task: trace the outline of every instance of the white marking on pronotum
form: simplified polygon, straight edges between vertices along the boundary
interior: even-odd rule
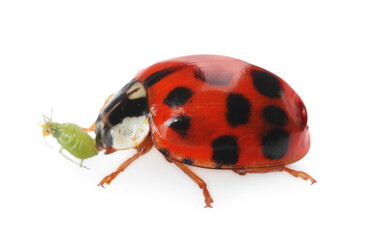
[[[147,136],[150,130],[149,120],[147,115],[136,117],[128,117],[124,118],[122,122],[116,125],[111,128],[111,134],[113,139],[113,143],[112,147],[116,149],[128,149],[133,148],[139,145]]]
[[[147,95],[146,90],[141,82],[135,82],[128,90],[126,93],[127,94],[129,99],[136,99],[144,97]]]

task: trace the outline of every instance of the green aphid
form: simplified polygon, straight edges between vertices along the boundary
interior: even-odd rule
[[[53,122],[49,117],[43,116],[44,120],[44,124],[40,125],[43,129],[43,136],[47,136],[51,134],[57,141],[61,146],[59,153],[69,160],[82,167],[86,167],[82,165],[84,160],[94,156],[98,154],[98,149],[97,151],[95,140],[86,132],[77,125],[72,123],[59,123]],[[63,154],[63,148],[67,151],[72,155],[77,158],[81,160],[81,163],[78,163]]]

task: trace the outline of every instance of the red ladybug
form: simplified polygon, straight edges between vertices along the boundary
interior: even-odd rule
[[[274,171],[285,171],[297,177],[315,182],[313,178],[306,173],[290,169],[285,166],[306,156],[310,146],[310,137],[307,124],[307,114],[305,106],[300,98],[287,83],[271,72],[237,59],[214,55],[192,55],[173,59],[157,63],[139,72],[134,79],[108,100],[102,109],[96,122],[90,129],[95,130],[97,148],[106,150],[106,154],[123,149],[137,148],[137,153],[121,165],[118,170],[104,178],[99,185],[108,184],[132,162],[155,146],[167,160],[175,164],[197,183],[203,191],[207,208],[213,201],[204,182],[187,165],[207,168],[232,170],[238,174],[255,173]]]

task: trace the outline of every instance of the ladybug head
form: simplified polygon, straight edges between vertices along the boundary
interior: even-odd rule
[[[148,114],[147,93],[145,88],[141,82],[136,81],[132,81],[126,85],[116,94],[108,102],[100,113],[96,122],[95,133],[96,131],[96,143],[98,150],[107,149],[120,150],[133,148],[137,146],[148,136],[150,128]]]

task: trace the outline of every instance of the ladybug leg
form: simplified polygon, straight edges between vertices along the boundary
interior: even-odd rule
[[[95,121],[89,128],[85,128],[81,127],[81,129],[87,132],[91,132],[95,131]],[[114,95],[112,94],[108,96],[104,104],[100,110],[100,112],[102,111],[112,97]]]
[[[89,128],[85,128],[81,127],[80,128],[86,132],[94,132],[95,130],[95,121]]]
[[[238,169],[233,169],[234,172],[240,175],[246,175],[248,173],[265,173],[275,171],[283,171],[284,166],[277,166],[275,167],[271,167],[253,168],[246,169],[242,168]]]
[[[182,163],[181,163],[177,161],[171,161],[176,165],[185,173],[194,181],[195,181],[198,186],[203,190],[203,194],[205,198],[206,207],[212,207],[211,204],[212,202],[213,204],[213,200],[208,190],[207,191],[207,186],[205,182],[199,177],[188,167]]]
[[[105,102],[101,109],[100,108],[100,113],[102,111],[107,104],[114,94],[110,94],[105,101]]]
[[[103,178],[99,184],[97,185],[104,187],[104,183],[105,184],[109,185],[117,176],[118,174],[122,172],[133,162],[141,156],[146,153],[152,148],[153,144],[152,140],[150,135],[135,149],[137,150],[136,154],[131,157],[122,163],[117,169],[117,170]]]
[[[256,168],[244,169],[234,169],[232,170],[240,175],[244,175],[248,173],[263,173],[275,171],[284,171],[296,177],[302,178],[304,180],[310,180],[312,184],[316,182],[316,180],[306,173],[301,171],[296,171],[286,167],[287,166],[277,166],[273,167]]]
[[[111,147],[107,146],[106,145],[105,150],[106,150],[104,154],[107,155],[111,154],[117,151],[117,150]]]
[[[283,165],[283,169],[282,170],[290,174],[295,177],[298,177],[302,179],[307,181],[307,180],[311,181],[311,185],[312,184],[316,183],[316,180],[308,174],[302,171],[296,171],[291,169],[284,166]]]

